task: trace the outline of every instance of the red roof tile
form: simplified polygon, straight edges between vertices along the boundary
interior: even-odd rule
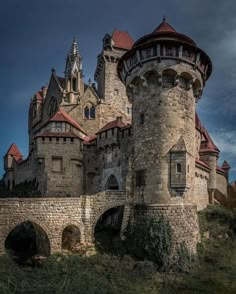
[[[60,109],[59,110],[49,121],[54,121],[67,122],[74,126],[75,128],[79,130],[83,133],[86,134],[86,133],[82,128],[69,114],[64,111]]]
[[[123,31],[115,30],[112,35],[112,39],[114,42],[114,47],[115,47],[123,49],[127,49],[127,50],[131,49],[134,43],[133,39],[131,37],[128,32]]]
[[[122,118],[117,118],[117,119],[106,124],[103,128],[99,130],[96,134],[98,134],[111,129],[116,128],[123,128],[127,125],[120,119]]]
[[[8,150],[5,156],[9,155],[13,156],[16,161],[20,160],[24,157],[23,156],[20,151],[16,145],[16,144],[13,143]]]
[[[216,170],[225,174],[226,174],[226,171],[220,167],[218,166],[217,165]]]
[[[197,129],[201,132],[205,139],[205,141],[202,141],[201,144],[199,152],[213,152],[218,154],[220,151],[214,143],[212,139],[205,128],[203,126],[196,112],[195,114],[195,125]]]
[[[195,161],[196,163],[201,165],[210,170],[210,167],[204,162],[198,159],[195,159]]]
[[[39,91],[37,92],[36,92],[35,96],[37,100],[43,101],[42,93],[43,92]]]
[[[92,136],[87,136],[83,138],[84,142],[84,144],[90,144],[90,142],[96,140],[97,138],[97,136],[95,135],[90,135]]]
[[[166,19],[163,19],[163,21],[153,32],[153,33],[166,32],[175,32],[177,31],[164,20]]]
[[[227,161],[224,161],[221,168],[226,171],[230,170],[231,167],[230,166]]]

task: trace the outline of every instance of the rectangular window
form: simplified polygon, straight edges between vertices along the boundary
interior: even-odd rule
[[[138,170],[140,171],[136,171],[136,185],[137,187],[144,186],[145,186],[145,170]]]
[[[62,158],[60,157],[53,157],[52,160],[52,171],[55,172],[62,172]]]
[[[181,173],[182,171],[182,167],[180,163],[177,163],[176,167],[176,171],[177,173]]]

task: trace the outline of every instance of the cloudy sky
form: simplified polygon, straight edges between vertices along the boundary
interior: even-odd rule
[[[136,0],[100,0],[96,1],[68,0],[7,0],[0,4],[0,31],[1,35],[0,58],[0,88],[1,92],[0,141],[0,156],[1,160],[11,143],[15,142],[26,157],[28,150],[27,123],[27,115],[30,98],[39,89],[48,82],[52,66],[56,69],[57,75],[63,75],[66,55],[69,49],[74,36],[78,39],[79,47],[83,60],[85,82],[93,78],[96,62],[96,58],[101,49],[103,36],[107,33],[111,33],[115,29],[127,30],[134,40],[150,32],[160,24],[164,14],[167,18],[167,21],[178,31],[187,35],[194,39],[200,48],[207,52],[213,63],[213,73],[207,84],[202,98],[199,102],[197,107],[200,118],[221,151],[220,165],[225,158],[232,166],[230,180],[236,180],[236,37],[236,0],[167,0],[163,1],[155,0],[140,1]],[[3,172],[2,163],[0,160],[0,176]]]

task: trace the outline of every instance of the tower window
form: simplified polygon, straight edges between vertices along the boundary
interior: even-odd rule
[[[144,124],[145,120],[145,118],[144,113],[141,113],[140,118],[140,124]]]
[[[136,185],[137,187],[144,186],[145,184],[145,170],[138,170],[140,171],[136,171]]]
[[[78,90],[76,89],[77,87],[76,86],[76,82],[77,82],[75,78],[73,78],[72,83],[72,87],[73,91],[74,91]]]
[[[177,173],[181,173],[182,171],[182,167],[180,163],[177,163],[176,167],[176,171]]]

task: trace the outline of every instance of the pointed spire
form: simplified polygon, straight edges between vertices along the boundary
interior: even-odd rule
[[[74,58],[79,56],[79,52],[77,42],[75,37],[74,36],[70,51],[69,55],[73,60]]]
[[[154,33],[169,32],[176,33],[176,30],[166,22],[166,18],[164,15],[162,22],[153,32]]]

